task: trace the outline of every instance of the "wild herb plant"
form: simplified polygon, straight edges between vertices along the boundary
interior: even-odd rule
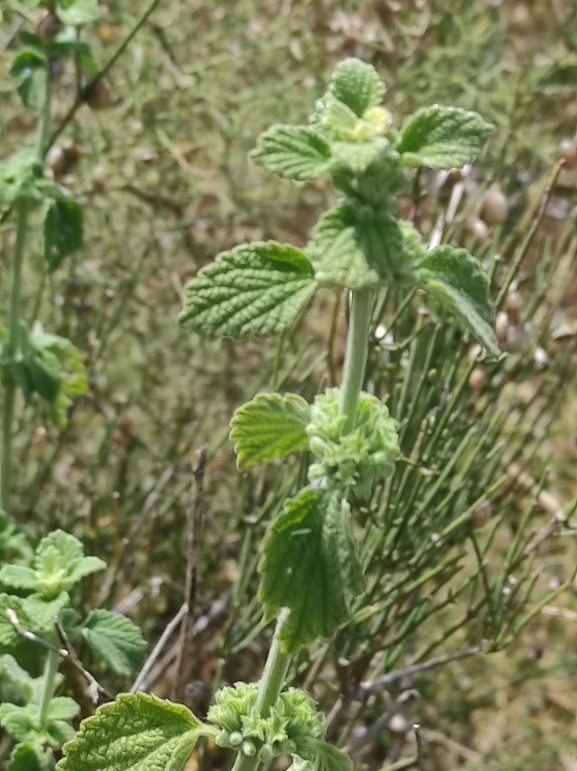
[[[70,722],[81,710],[75,699],[54,694],[64,678],[58,672],[59,658],[70,654],[62,645],[54,619],[59,619],[61,633],[67,644],[82,639],[116,672],[127,676],[140,667],[147,645],[139,630],[128,618],[104,609],[92,610],[81,624],[71,602],[71,592],[83,578],[106,567],[106,562],[96,557],[84,556],[82,544],[73,536],[57,529],[41,540],[34,555],[33,567],[15,564],[4,565],[0,570],[0,584],[9,588],[9,593],[0,593],[0,669],[0,687],[3,695],[0,710],[0,725],[17,742],[13,749],[9,769],[54,767],[51,748],[58,748],[75,734]],[[32,654],[37,659],[39,650],[46,652],[42,675],[35,677],[18,663]],[[94,701],[99,695],[95,681],[90,679]]]
[[[0,204],[4,207],[3,220],[12,215],[15,225],[15,241],[10,270],[7,326],[0,329],[0,373],[3,389],[0,450],[0,587],[8,590],[0,593],[0,725],[15,742],[8,769],[49,769],[54,767],[53,750],[75,734],[69,723],[80,711],[74,699],[54,695],[63,678],[58,673],[59,659],[69,657],[95,688],[96,684],[64,644],[76,640],[84,641],[115,671],[126,676],[139,667],[146,644],[139,631],[128,618],[104,609],[93,610],[80,623],[69,594],[82,578],[107,566],[100,558],[84,556],[82,544],[73,536],[57,530],[45,535],[34,552],[11,514],[12,445],[19,392],[26,403],[39,402],[45,423],[65,426],[72,401],[89,388],[83,355],[68,338],[46,332],[39,321],[26,322],[21,301],[24,270],[31,229],[42,227],[44,270],[50,274],[83,245],[82,207],[60,181],[73,157],[52,157],[52,173],[47,173],[46,153],[54,139],[84,100],[97,110],[110,105],[108,88],[86,42],[80,39],[79,26],[98,20],[100,13],[96,0],[53,0],[32,5],[44,8],[34,32],[22,28],[15,34],[20,47],[8,71],[25,106],[35,116],[37,127],[34,143],[19,150],[0,163]],[[66,58],[75,62],[78,79],[78,95],[68,114],[51,135],[53,82]]]
[[[385,90],[374,68],[350,58],[339,65],[307,126],[275,125],[260,137],[252,159],[279,175],[301,181],[327,176],[341,200],[320,218],[310,243],[303,249],[273,241],[244,244],[224,253],[188,284],[181,324],[203,333],[236,338],[277,335],[291,329],[320,286],[346,289],[350,293],[349,324],[342,384],[317,396],[311,405],[298,394],[262,393],[237,410],[230,424],[240,469],[301,452],[309,453],[308,485],[286,501],[282,513],[269,524],[260,562],[260,595],[266,621],[276,620],[276,628],[260,683],[241,683],[219,690],[204,724],[186,708],[143,693],[123,694],[85,721],[57,767],[61,771],[182,769],[199,738],[205,736],[236,753],[234,771],[250,771],[280,755],[292,755],[294,768],[351,769],[350,757],[325,741],[326,720],[306,691],[284,687],[291,657],[320,638],[329,638],[350,620],[351,605],[363,592],[363,570],[357,553],[355,513],[370,499],[373,488],[392,473],[399,451],[398,428],[380,399],[362,390],[367,359],[369,325],[375,293],[382,286],[408,295],[422,289],[493,356],[498,356],[488,278],[475,258],[465,250],[444,245],[428,250],[410,222],[397,219],[397,194],[407,186],[406,166],[444,168],[463,165],[480,153],[494,130],[479,115],[454,108],[432,107],[416,112],[399,131],[392,127],[392,117],[382,105]]]

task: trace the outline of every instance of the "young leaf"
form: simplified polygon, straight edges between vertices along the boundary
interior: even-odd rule
[[[107,662],[113,670],[121,674],[129,675],[141,666],[147,649],[147,643],[142,636],[140,629],[125,616],[102,609],[91,611],[81,628],[81,632],[94,652]]]
[[[308,439],[305,428],[310,420],[310,407],[302,397],[291,393],[283,395],[273,393],[258,395],[251,401],[237,409],[231,422],[230,438],[234,443],[240,469],[245,469],[257,463],[263,463],[274,458],[282,458],[291,453],[306,449],[308,445]]]
[[[57,763],[57,771],[127,771],[133,769],[140,771],[182,771],[204,727],[185,706],[169,703],[150,694],[121,694],[115,702],[99,707],[94,715],[83,721],[75,738],[64,746],[64,758]]]
[[[28,629],[41,636],[50,635],[55,629],[54,621],[63,607],[69,604],[70,599],[67,592],[63,591],[54,599],[48,600],[37,594],[30,595],[22,600],[22,605],[23,617],[19,619],[23,627]]]
[[[0,567],[0,583],[15,589],[37,590],[39,588],[37,575],[36,571],[23,565],[12,564],[8,564]]]
[[[6,703],[0,706],[0,723],[5,730],[18,741],[59,747],[74,736],[74,729],[64,720],[49,718],[44,725],[40,725],[40,707],[36,704],[28,704],[24,706],[19,706],[14,704]],[[75,715],[78,711],[78,705],[70,699],[65,699],[75,705]],[[62,712],[71,713],[70,708],[66,711],[63,707]],[[56,707],[57,713],[60,708]]]
[[[55,11],[58,17],[62,23],[67,25],[78,26],[90,23],[98,20],[100,16],[97,0],[57,0]]]
[[[65,257],[81,248],[83,243],[83,220],[81,207],[74,201],[57,200],[52,202],[47,211],[44,220],[44,250],[46,259],[51,272],[59,267]]]
[[[60,720],[69,721],[76,717],[80,711],[80,706],[75,700],[69,697],[59,696],[61,697],[53,697],[50,702],[48,710],[48,717],[52,720]]]
[[[435,105],[420,110],[410,117],[401,132],[396,148],[402,154],[404,164],[414,166],[426,166],[442,169],[461,166],[469,162],[482,151],[487,141],[494,132],[494,127],[481,118],[477,113],[453,107],[442,107]]]
[[[46,58],[35,51],[25,50],[18,54],[13,61],[9,73],[16,85],[17,90],[25,106],[37,114],[43,109],[46,92],[46,82],[48,75]]]
[[[306,180],[318,178],[327,170],[331,152],[330,145],[312,128],[303,126],[281,125],[275,125],[258,137],[256,148],[250,153],[253,160],[268,169],[282,176],[297,180]]]
[[[40,745],[29,742],[17,744],[12,751],[7,769],[7,771],[54,771],[55,763],[52,751],[44,748]]]
[[[218,256],[215,262],[205,267],[185,287],[186,295],[185,306],[178,319],[183,326],[213,335],[241,338],[251,336],[265,336],[278,334],[288,328],[311,297],[317,286],[311,266],[303,252],[295,247],[271,241],[242,245]]]
[[[75,537],[59,529],[50,533],[42,539],[37,549],[35,559],[35,566],[43,591],[48,594],[52,594],[63,589],[67,590],[87,575],[105,568],[107,564],[102,560],[94,556],[84,557],[82,545]]]
[[[294,763],[289,767],[289,771],[353,771],[353,764],[351,758],[339,749],[324,741],[312,740],[309,739],[302,745],[298,747],[300,757],[294,757]]]
[[[344,498],[320,489],[306,488],[294,499],[287,501],[283,513],[271,524],[265,540],[260,568],[262,577],[259,595],[265,606],[266,618],[271,619],[281,607],[288,607],[291,612],[281,632],[281,641],[285,652],[293,653],[318,638],[331,636],[349,617],[349,598],[361,589],[361,574],[355,545],[348,524],[350,510]]]
[[[396,219],[385,212],[377,212],[369,206],[358,207],[342,204],[330,210],[321,217],[315,229],[313,239],[309,247],[309,253],[316,272],[315,276],[320,283],[335,284],[352,289],[377,286],[384,281],[394,279],[403,273],[403,259],[402,236]]]
[[[493,309],[489,297],[489,280],[478,261],[465,249],[442,245],[428,252],[414,267],[414,274],[418,282],[447,309],[454,313],[463,328],[471,332],[478,342],[482,345],[494,356],[500,356],[500,351],[494,330]]]
[[[355,58],[347,58],[338,64],[333,75],[329,86],[328,93],[349,107],[358,117],[362,117],[364,113],[372,107],[378,106],[382,102],[385,92],[385,88],[374,67]]]
[[[0,596],[0,648],[10,648],[18,644],[22,639],[11,622],[7,613],[9,611],[13,611],[19,619],[23,615],[22,606],[22,598],[2,593]]]

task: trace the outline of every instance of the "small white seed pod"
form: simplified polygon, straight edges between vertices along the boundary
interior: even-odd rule
[[[561,143],[559,159],[564,162],[564,168],[570,170],[577,168],[577,146],[574,140],[565,140]]]
[[[486,371],[483,367],[477,366],[472,371],[469,377],[468,382],[470,388],[474,391],[480,391],[486,386],[487,382],[487,375]]]
[[[467,222],[468,229],[471,234],[478,242],[483,243],[489,238],[489,230],[485,222],[477,217],[472,217]]]
[[[483,201],[481,209],[481,219],[489,226],[501,225],[506,222],[509,214],[509,205],[506,197],[501,190],[499,186],[496,184],[490,187],[486,192]]]
[[[504,347],[508,352],[516,352],[521,349],[525,340],[525,333],[521,325],[515,324],[510,324],[507,331]]]
[[[509,327],[509,318],[507,312],[498,312],[496,319],[496,334],[498,341],[501,345],[505,344]]]
[[[520,322],[523,306],[523,301],[521,295],[517,292],[513,292],[507,296],[505,303],[505,310],[510,320],[513,324],[517,324]]]

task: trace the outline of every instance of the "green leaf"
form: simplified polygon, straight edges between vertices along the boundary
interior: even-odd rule
[[[348,171],[348,177],[360,175],[384,153],[389,145],[386,139],[381,137],[377,137],[371,140],[361,141],[337,141],[332,144],[332,150],[333,154],[331,166],[331,172],[339,170],[343,165]]]
[[[0,596],[0,648],[6,648],[15,646],[22,638],[18,634],[7,615],[7,611],[11,610],[16,613],[17,617],[21,618],[23,614],[22,607],[22,600],[21,598],[3,593]]]
[[[0,687],[3,698],[7,701],[23,700],[26,702],[33,701],[37,691],[38,681],[43,678],[36,679],[30,676],[27,671],[21,667],[13,656],[5,654],[0,657]],[[9,686],[14,695],[6,697],[7,685]]]
[[[282,176],[297,180],[305,180],[319,178],[327,169],[331,153],[331,149],[327,142],[312,128],[303,126],[281,125],[275,125],[259,136],[255,150],[250,154],[253,160],[268,169]]]
[[[185,287],[186,297],[184,308],[179,317],[181,325],[209,334],[240,338],[251,336],[265,336],[278,334],[291,326],[317,287],[310,264],[302,251],[292,246],[270,241],[242,245],[218,256],[215,262],[202,269]]]
[[[486,143],[494,133],[494,127],[485,121],[476,113],[453,107],[442,107],[435,105],[418,111],[407,121],[402,130],[396,147],[403,157],[403,162],[407,165],[418,166],[422,165],[434,168],[444,168],[459,167],[469,162],[482,151]]]
[[[403,264],[402,236],[396,219],[385,212],[378,212],[369,206],[358,207],[343,203],[324,214],[317,224],[308,251],[315,270],[315,277],[320,283],[341,285],[351,289],[376,286],[385,281],[400,279],[405,271]]]
[[[13,61],[9,73],[15,83],[18,92],[25,106],[37,114],[41,113],[46,97],[46,83],[48,75],[46,58],[36,51],[26,50],[18,54]]]
[[[52,202],[47,211],[44,221],[44,229],[45,255],[50,271],[56,270],[61,264],[64,258],[83,246],[83,220],[81,207],[75,201],[58,201]]]
[[[306,449],[308,445],[308,439],[305,428],[310,420],[310,407],[302,397],[291,393],[283,395],[273,393],[258,395],[251,401],[237,409],[231,422],[230,438],[234,443],[240,469],[245,469],[257,463],[263,463],[275,458],[282,458],[291,453]]]
[[[16,589],[38,590],[38,579],[36,571],[22,565],[8,564],[0,568],[0,583]]]
[[[38,180],[42,175],[42,170],[39,165],[34,152],[24,149],[13,154],[0,164],[0,203],[10,205],[22,199],[32,202],[42,200],[42,195],[37,185]]]
[[[403,240],[403,251],[405,259],[408,263],[415,263],[427,256],[428,250],[422,239],[421,235],[415,228],[412,223],[406,220],[398,220]]]
[[[75,537],[59,529],[50,533],[42,539],[37,549],[35,559],[35,567],[44,592],[48,594],[52,594],[63,589],[68,590],[84,577],[94,572],[104,569],[107,565],[104,561],[96,557],[84,557],[82,544]]]
[[[54,771],[55,763],[52,751],[44,748],[40,745],[29,742],[17,744],[12,751],[7,769],[7,771]]]
[[[80,711],[80,706],[74,699],[67,697],[60,696],[51,698],[48,710],[48,717],[52,720],[60,720],[69,721],[76,717]]]
[[[358,117],[362,117],[365,112],[371,108],[377,106],[382,102],[385,92],[385,88],[374,67],[355,58],[348,58],[338,63],[330,82],[328,93],[351,109]]]
[[[62,608],[68,605],[70,601],[69,595],[66,591],[62,591],[55,599],[48,600],[38,594],[31,595],[22,600],[22,609],[24,617],[19,619],[23,627],[32,631],[40,636],[45,636],[51,634],[55,628],[55,620],[58,616]]]
[[[40,744],[48,744],[53,747],[59,747],[74,736],[74,730],[67,722],[57,719],[48,719],[43,726],[40,722],[40,707],[36,704],[28,704],[24,706],[19,706],[12,704],[1,704],[0,709],[0,723],[7,732],[19,741]]]
[[[299,746],[299,756],[302,751],[302,758],[294,758],[294,763],[288,768],[294,771],[353,771],[353,763],[350,757],[340,750],[327,742],[308,739],[304,746]]]
[[[115,702],[99,707],[94,715],[83,721],[75,738],[64,747],[65,757],[57,763],[57,771],[169,771],[181,771],[192,751],[199,737],[204,731],[204,727],[186,707],[161,700],[151,694],[121,694]]]
[[[70,195],[67,189],[53,180],[44,176],[42,165],[38,160],[34,151],[29,149],[23,149],[14,153],[0,164],[0,204],[11,205],[19,201],[25,201],[31,205],[38,203],[49,197],[56,199],[69,199]]]
[[[92,610],[81,628],[81,632],[95,653],[107,662],[113,670],[121,674],[128,675],[137,670],[142,665],[147,649],[147,643],[142,636],[140,629],[127,617],[104,609]]]
[[[478,261],[465,249],[442,245],[429,252],[415,265],[414,274],[421,286],[438,300],[442,306],[454,314],[463,328],[471,332],[475,339],[494,356],[500,356],[500,351],[494,329],[493,308],[489,298],[489,279]]]
[[[320,637],[330,637],[348,618],[350,597],[361,590],[361,573],[355,544],[350,531],[350,509],[346,501],[339,496],[320,489],[306,488],[295,498],[286,502],[284,512],[271,524],[265,540],[260,568],[262,578],[259,596],[265,606],[266,618],[270,619],[283,607],[289,608],[291,612],[281,632],[281,641],[285,652],[293,653]]]
[[[68,25],[77,26],[87,24],[98,20],[100,16],[97,0],[58,0],[55,9],[56,14],[63,23]]]

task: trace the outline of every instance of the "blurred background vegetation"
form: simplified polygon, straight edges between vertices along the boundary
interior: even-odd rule
[[[302,122],[339,60],[352,54],[374,64],[388,86],[387,105],[399,123],[417,107],[435,102],[476,110],[497,126],[496,138],[476,166],[464,175],[421,175],[422,200],[415,210],[408,190],[400,205],[425,235],[467,245],[485,262],[500,300],[499,332],[507,358],[488,363],[450,326],[439,327],[435,308],[422,309],[419,296],[403,311],[392,294],[381,297],[374,315],[368,385],[385,399],[400,425],[403,456],[392,479],[377,488],[370,508],[359,511],[359,530],[369,586],[352,622],[332,643],[301,654],[290,673],[295,683],[307,685],[330,714],[330,737],[351,749],[357,768],[413,768],[416,749],[412,723],[421,724],[423,769],[531,769],[577,771],[576,544],[571,516],[577,495],[577,305],[575,220],[577,91],[577,7],[572,0],[434,2],[291,0],[215,2],[164,0],[108,75],[113,102],[105,111],[82,106],[56,145],[73,149],[74,164],[59,170],[55,152],[48,163],[85,206],[85,246],[51,276],[44,270],[39,233],[33,231],[24,288],[26,317],[71,340],[85,352],[90,392],[72,407],[66,428],[46,425],[38,403],[20,407],[16,435],[14,516],[33,538],[62,526],[111,565],[76,601],[85,608],[104,605],[132,615],[153,643],[182,604],[186,561],[183,535],[192,510],[204,509],[194,651],[180,677],[186,701],[201,713],[219,683],[259,677],[267,644],[256,599],[256,549],[268,521],[304,474],[296,463],[239,475],[226,433],[232,411],[260,389],[295,390],[308,398],[341,377],[345,300],[324,292],[295,334],[278,341],[211,341],[178,329],[183,283],[219,252],[246,240],[271,238],[302,245],[331,196],[324,182],[302,185],[280,182],[250,163],[247,156],[258,134],[273,122]],[[0,156],[5,157],[34,133],[34,120],[22,107],[7,74],[18,29],[37,20],[24,1],[6,0],[0,7]],[[84,31],[99,64],[104,65],[145,10],[143,2],[103,2],[102,21]],[[176,644],[167,647],[145,685],[164,697],[172,695]],[[76,73],[70,67],[55,80],[54,128],[76,97]],[[9,219],[0,226],[1,286],[5,288],[13,240]],[[443,666],[407,672],[377,688],[374,680],[408,666],[470,652]],[[95,673],[113,690],[130,687],[96,666]],[[207,457],[204,474],[193,468],[203,447]],[[224,762],[209,752],[201,760],[205,767]],[[80,700],[82,687],[69,676],[69,686]],[[555,168],[564,139],[565,169]]]

